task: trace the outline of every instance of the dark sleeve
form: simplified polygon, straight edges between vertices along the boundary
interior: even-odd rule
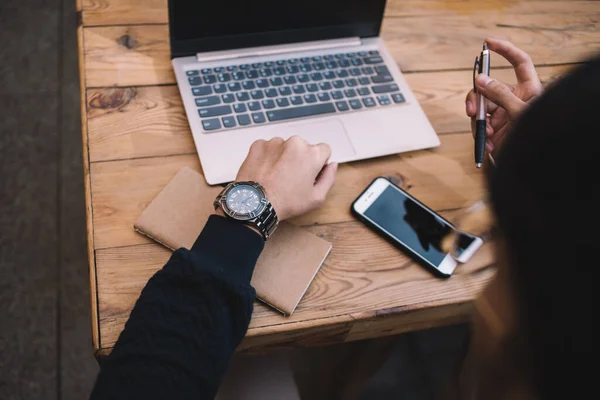
[[[263,238],[248,228],[218,216],[211,216],[191,250],[181,249],[175,251],[166,265],[151,278],[142,292],[113,350],[103,364],[90,399],[213,399],[233,353],[245,334],[251,318],[255,293],[250,281],[255,264],[264,246]]]

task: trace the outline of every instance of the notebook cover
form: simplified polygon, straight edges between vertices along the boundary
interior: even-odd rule
[[[282,222],[273,236],[268,240],[255,268],[251,283],[256,290],[258,298],[286,315],[291,315],[312,281],[331,249],[331,244],[307,231],[286,222]],[[149,205],[134,224],[136,231],[149,237],[171,249],[191,248],[210,215],[214,212],[213,201],[223,187],[209,187],[202,176],[194,170],[186,167],[181,170]]]

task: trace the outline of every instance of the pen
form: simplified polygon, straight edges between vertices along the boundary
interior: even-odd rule
[[[475,136],[475,161],[477,168],[481,168],[485,154],[486,136],[487,103],[487,100],[479,93],[477,93],[477,110]],[[479,73],[484,73],[489,76],[490,74],[490,53],[486,43],[484,43],[479,62]]]

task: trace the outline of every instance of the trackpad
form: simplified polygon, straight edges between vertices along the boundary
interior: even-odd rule
[[[263,135],[263,139],[269,139],[273,137],[281,137],[287,140],[290,137],[296,135],[302,137],[311,144],[326,143],[330,145],[332,149],[332,155],[329,161],[342,162],[352,159],[355,154],[354,149],[348,137],[342,122],[336,119],[322,121],[302,123],[284,127],[273,126],[273,128],[267,135]]]

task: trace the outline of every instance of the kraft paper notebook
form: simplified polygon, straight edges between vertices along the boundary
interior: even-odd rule
[[[330,243],[303,229],[288,223],[282,222],[275,233],[266,243],[265,247],[257,263],[251,282],[257,293],[259,299],[287,315],[291,315],[312,281],[331,249]],[[171,249],[191,248],[207,220],[214,210],[213,201],[223,187],[209,187],[200,174],[189,168],[183,168],[178,173],[144,211],[133,226],[138,232],[151,238]]]

